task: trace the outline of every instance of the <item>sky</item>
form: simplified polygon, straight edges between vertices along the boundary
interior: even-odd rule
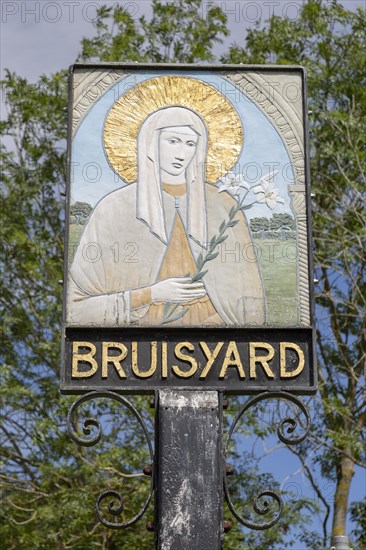
[[[1,53],[0,58],[2,75],[5,67],[32,81],[36,81],[41,74],[50,74],[67,67],[73,63],[80,51],[80,42],[82,37],[91,37],[95,35],[92,23],[98,6],[105,4],[111,5],[122,4],[135,19],[144,15],[148,18],[151,13],[150,0],[119,1],[83,0],[3,0],[0,4],[1,16]],[[221,7],[228,17],[228,24],[231,34],[222,46],[217,47],[215,51],[217,55],[233,42],[242,43],[247,29],[254,25],[257,19],[266,19],[273,14],[296,19],[303,0],[216,0],[215,3]],[[348,9],[355,9],[357,5],[366,6],[366,0],[341,0]],[[203,1],[203,10],[207,9],[208,1]]]
[[[72,64],[80,51],[80,42],[82,37],[91,37],[95,35],[92,23],[97,7],[102,4],[115,5],[117,1],[61,0],[54,1],[42,0],[2,0],[0,5],[1,17],[0,60],[1,76],[7,68],[32,82],[36,82],[41,74],[49,75]],[[227,13],[229,27],[231,34],[222,46],[216,48],[215,52],[217,56],[233,42],[242,44],[247,29],[254,25],[257,19],[266,19],[273,14],[296,19],[303,0],[228,0],[215,2]],[[150,0],[124,0],[123,5],[136,19],[144,15],[148,18],[151,13]],[[280,455],[275,459],[271,452],[271,461],[275,460],[277,474],[276,479],[287,480],[291,470],[296,473],[296,466],[291,458]],[[362,498],[364,494],[365,476],[357,468],[357,475],[352,486],[351,501]],[[343,0],[342,4],[348,9],[354,10],[358,6],[366,7],[366,0]],[[298,486],[305,491],[306,480],[295,479]]]

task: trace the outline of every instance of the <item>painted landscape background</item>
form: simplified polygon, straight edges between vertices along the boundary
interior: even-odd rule
[[[294,218],[290,215],[285,213],[277,214],[275,212],[272,216],[252,218],[249,223],[253,239],[254,247],[260,267],[264,284],[267,304],[267,326],[287,325],[292,326],[298,322],[297,270],[297,260],[296,227]],[[92,209],[90,204],[78,201],[70,206],[70,215],[68,261],[70,266],[78,245],[82,231],[88,220]]]

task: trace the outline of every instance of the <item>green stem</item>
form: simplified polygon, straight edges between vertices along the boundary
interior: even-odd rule
[[[197,272],[191,277],[193,278],[197,276],[202,271],[202,276],[195,280],[201,279],[205,273],[202,270],[205,264],[209,261],[215,258],[210,258],[211,255],[214,254],[215,250],[220,242],[220,240],[224,235],[226,231],[230,226],[230,223],[233,222],[236,215],[243,207],[243,203],[249,191],[247,191],[243,198],[238,202],[236,206],[232,208],[229,214],[229,218],[227,222],[222,224],[218,236],[214,235],[210,242],[210,245],[208,250],[204,257],[197,264]],[[162,324],[170,323],[169,319],[174,312],[172,310],[170,305],[165,304],[169,306],[165,310],[166,312],[163,317]],[[255,201],[247,206],[251,206],[258,201]]]

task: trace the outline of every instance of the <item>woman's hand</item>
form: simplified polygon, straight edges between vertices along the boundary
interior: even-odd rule
[[[176,277],[174,278],[169,278],[161,281],[151,286],[151,297],[153,302],[163,302],[182,303],[201,298],[206,294],[206,292],[203,282],[196,282],[192,283],[190,277]]]

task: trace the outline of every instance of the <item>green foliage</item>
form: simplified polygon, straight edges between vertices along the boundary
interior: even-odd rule
[[[146,497],[149,480],[141,476],[141,468],[147,460],[146,447],[131,419],[124,417],[123,432],[121,437],[121,419],[114,408],[108,408],[108,417],[101,421],[108,435],[104,444],[91,453],[76,446],[66,431],[66,415],[72,400],[58,395],[61,328],[61,288],[59,284],[63,270],[64,201],[61,197],[65,187],[66,154],[67,86],[66,73],[60,73],[51,78],[42,77],[37,85],[32,85],[8,71],[2,84],[8,117],[2,124],[3,143],[9,143],[8,149],[2,148],[2,191],[1,260],[4,276],[1,284],[2,356],[1,373],[2,440],[1,451],[3,498],[1,512],[1,542],[6,548],[113,548],[117,544],[122,548],[151,548],[151,538],[147,537],[143,524],[129,529],[123,534],[107,530],[98,523],[93,512],[96,497],[105,488],[121,489],[126,497],[126,517],[132,517]],[[147,421],[151,429],[151,414],[144,413]],[[146,400],[140,400],[139,408],[144,407]],[[105,406],[100,415],[105,414]]]
[[[73,548],[82,550],[92,548],[120,548],[146,550],[153,547],[153,535],[145,531],[145,520],[152,519],[152,508],[142,521],[123,531],[107,530],[97,521],[93,509],[98,494],[105,489],[118,489],[125,498],[124,521],[132,517],[141,507],[147,495],[150,479],[140,475],[143,465],[149,461],[145,443],[135,423],[116,407],[104,405],[94,414],[100,418],[106,435],[95,449],[83,449],[73,442],[66,430],[66,414],[73,399],[60,396],[58,391],[60,358],[61,318],[61,288],[59,284],[63,271],[64,199],[66,172],[67,72],[41,78],[35,85],[7,71],[2,86],[7,112],[0,126],[4,144],[1,150],[2,172],[2,191],[1,262],[5,275],[1,284],[2,343],[1,354],[2,443],[0,448],[3,493],[0,537],[5,548]],[[173,54],[183,61],[200,61],[212,59],[211,46],[227,33],[224,14],[218,9],[210,6],[206,22],[199,12],[200,2],[194,1],[166,5],[155,1],[153,17],[149,23],[143,18],[136,22],[122,7],[101,7],[98,12],[95,40],[82,40],[82,60],[97,56],[101,61],[171,60]],[[77,222],[83,222],[90,212],[88,205],[75,204],[72,210]],[[153,420],[144,399],[136,399],[151,433]]]
[[[345,534],[344,513],[347,509],[348,499],[345,486],[349,488],[355,464],[365,465],[365,412],[364,374],[365,340],[363,331],[366,307],[364,274],[366,267],[365,241],[366,233],[365,209],[366,165],[366,81],[366,11],[360,7],[354,12],[349,11],[335,1],[310,0],[304,4],[299,17],[295,20],[273,16],[263,28],[259,25],[248,32],[246,47],[234,45],[223,59],[227,62],[292,64],[302,64],[308,71],[312,175],[313,189],[316,195],[313,218],[314,226],[316,276],[320,282],[317,293],[318,351],[321,402],[317,406],[317,419],[308,451],[315,449],[314,462],[319,464],[323,475],[336,481],[337,486],[333,519],[333,534]],[[324,498],[325,513],[329,513],[328,504]],[[327,531],[325,526],[323,544],[326,545]]]
[[[91,205],[85,202],[77,201],[70,206],[70,221],[72,224],[85,225],[93,209],[92,209]]]
[[[358,502],[353,502],[350,508],[352,521],[358,526],[353,530],[352,535],[352,545],[355,550],[363,550],[366,546],[366,498],[362,501]],[[357,547],[354,545],[357,544]]]
[[[270,218],[266,217],[255,217],[250,220],[250,227],[254,232],[261,231],[268,231],[291,230],[295,230],[295,219],[290,214],[284,213],[274,213]]]
[[[216,43],[222,43],[222,37],[229,34],[226,24],[227,18],[221,9],[214,3],[210,4],[201,0],[178,0],[174,2],[162,2],[158,0],[152,0],[153,15],[149,21],[143,16],[135,20],[130,13],[119,4],[112,7],[104,6],[98,9],[96,20],[94,24],[97,34],[94,39],[82,39],[82,52],[79,60],[87,61],[92,58],[101,61],[125,61],[194,63],[214,60],[212,48]]]

